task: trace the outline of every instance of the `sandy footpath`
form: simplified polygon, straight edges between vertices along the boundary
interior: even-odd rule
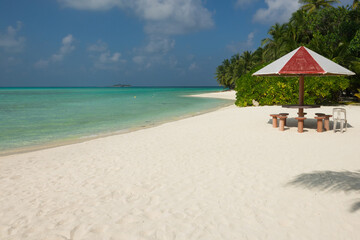
[[[324,239],[345,240],[360,239],[360,106],[346,106],[349,126],[347,133],[315,132],[315,120],[309,118],[307,132],[300,134],[296,131],[296,123],[289,120],[290,127],[283,133],[272,127],[269,114],[285,111],[280,107],[274,106],[238,108],[233,105],[213,112],[129,133],[101,138],[85,142],[32,152],[0,157],[0,240],[14,239],[55,240],[59,239],[112,240],[162,239],[169,240],[277,239],[315,240]],[[331,106],[315,110],[307,110],[308,117],[312,118],[315,112],[331,113]],[[289,110],[290,116],[294,117],[297,110]],[[226,91],[217,95],[232,94]]]

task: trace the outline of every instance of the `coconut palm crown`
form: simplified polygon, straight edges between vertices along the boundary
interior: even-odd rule
[[[331,7],[332,4],[336,3],[340,3],[340,1],[338,0],[299,0],[300,5],[301,4],[305,4],[302,7],[302,9],[310,13],[317,10],[321,8],[330,7]]]

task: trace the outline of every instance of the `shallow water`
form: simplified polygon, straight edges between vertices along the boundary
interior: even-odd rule
[[[185,97],[187,95],[223,90],[219,88],[0,88],[0,152],[27,147],[36,146],[63,141],[92,137],[118,131],[147,126],[211,110],[229,104],[229,100]]]

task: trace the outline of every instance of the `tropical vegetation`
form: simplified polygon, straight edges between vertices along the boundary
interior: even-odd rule
[[[300,8],[310,13],[318,10],[322,8],[332,7],[331,6],[331,4],[336,3],[340,3],[340,1],[338,0],[300,0],[298,1],[304,5]]]
[[[358,89],[358,93],[357,93],[354,95],[360,99],[360,89]]]
[[[298,91],[298,80],[293,78],[257,77],[250,76],[255,70],[268,64],[300,46],[305,46],[356,73],[353,77],[305,77],[305,103],[311,104],[327,103],[339,101],[341,95],[354,96],[360,86],[360,10],[358,0],[354,0],[352,6],[340,6],[336,8],[332,6],[338,0],[299,0],[303,5],[299,10],[293,13],[289,21],[283,24],[276,23],[268,31],[268,37],[261,41],[261,46],[254,52],[246,51],[242,53],[238,53],[225,60],[217,68],[215,77],[220,85],[237,90],[237,105],[246,106],[252,104],[252,99],[258,101],[261,105],[291,103],[296,102]]]

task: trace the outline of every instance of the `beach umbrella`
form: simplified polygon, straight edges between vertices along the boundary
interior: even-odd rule
[[[301,46],[261,69],[253,74],[253,76],[299,76],[299,104],[293,107],[299,108],[299,117],[304,117],[303,108],[310,107],[304,105],[304,76],[327,76],[352,75],[356,75],[353,72],[320,55],[313,51],[303,46]]]

